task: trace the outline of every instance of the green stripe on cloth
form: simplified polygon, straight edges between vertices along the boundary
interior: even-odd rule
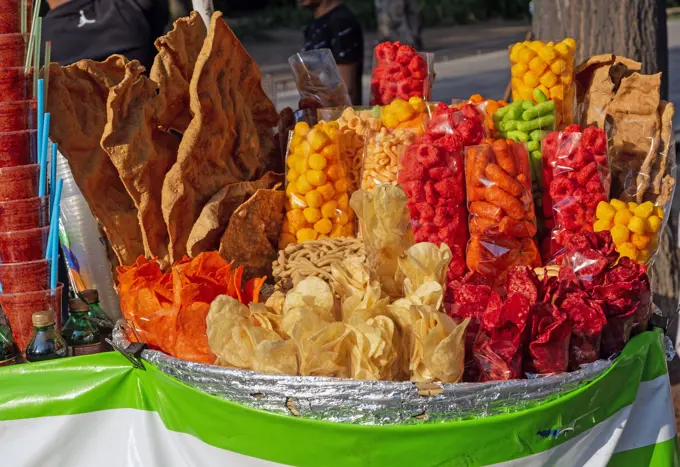
[[[615,453],[609,462],[608,467],[639,467],[643,466],[658,467],[675,467],[680,466],[680,449],[677,437],[670,440],[636,449]]]
[[[314,421],[257,411],[195,390],[147,365],[147,371],[136,370],[119,354],[106,354],[0,369],[0,421],[56,415],[78,414],[117,408],[131,408],[157,412],[168,430],[189,434],[214,447],[280,463],[301,466],[444,465],[485,465],[509,461],[552,449],[581,434],[634,403],[641,379],[660,372],[659,358],[649,354],[663,353],[658,333],[645,333],[633,339],[609,370],[594,381],[563,396],[524,411],[473,420],[405,426],[362,426]]]

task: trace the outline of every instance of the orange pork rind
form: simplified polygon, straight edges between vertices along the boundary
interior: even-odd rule
[[[126,68],[125,78],[110,90],[107,105],[107,121],[100,145],[106,150],[137,210],[144,248],[146,257],[159,257],[164,265],[168,265],[168,234],[163,220],[161,208],[162,175],[168,171],[176,159],[179,139],[172,134],[160,130],[155,123],[155,114],[158,103],[155,83],[141,74],[143,67],[131,66],[137,62],[131,62]]]
[[[190,86],[190,106],[193,116],[180,145],[177,161],[165,177],[162,196],[162,208],[170,239],[169,250],[172,261],[182,257],[187,252],[187,242],[192,228],[205,204],[221,189],[229,183],[252,180],[264,173],[269,162],[269,153],[273,148],[273,128],[278,118],[275,108],[262,89],[260,71],[223,19],[221,12],[216,12],[212,18],[208,35],[199,54]],[[271,138],[267,144],[261,144]]]
[[[68,161],[75,181],[88,203],[93,214],[101,223],[118,261],[124,265],[132,264],[138,256],[144,254],[141,231],[137,218],[137,209],[107,154],[101,146],[101,139],[107,120],[106,105],[110,90],[124,79],[127,70],[140,69],[138,61],[130,63],[121,55],[113,55],[103,62],[83,61],[64,67],[54,63],[50,64],[49,98],[46,111],[52,114],[50,133],[52,141],[59,144],[60,151]]]
[[[207,34],[205,25],[199,14],[194,11],[188,17],[184,17],[175,21],[173,29],[166,35],[156,39],[155,46],[158,51],[150,72],[150,78],[160,86],[159,97],[162,104],[161,109],[157,116],[157,122],[161,127],[173,129],[180,133],[185,132],[192,118],[189,99],[189,88],[198,57],[200,53]]]

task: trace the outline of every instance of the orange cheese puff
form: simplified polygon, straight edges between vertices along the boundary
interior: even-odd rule
[[[478,147],[472,168],[470,176],[470,181],[472,186],[483,186],[482,180],[484,177],[485,168],[489,163],[491,159],[491,149],[488,145],[483,145]]]
[[[499,224],[499,228],[500,232],[518,238],[528,238],[532,237],[536,234],[537,228],[535,223],[530,221],[519,221],[508,216],[502,218]]]
[[[515,163],[513,160],[512,156],[509,152],[508,146],[512,144],[502,140],[496,140],[492,145],[494,154],[495,154],[498,165],[508,174],[513,178],[517,173]]]
[[[521,241],[521,264],[534,268],[541,267],[542,265],[540,253],[537,246],[535,242],[532,238],[523,238]]]
[[[485,171],[486,178],[513,196],[518,198],[525,190],[521,183],[520,183],[505,172],[499,165],[491,163],[486,166]]]
[[[479,148],[476,146],[471,146],[465,149],[465,173],[466,185],[468,188],[472,186],[471,179],[475,159]]]
[[[468,182],[467,189],[467,197],[469,202],[482,201],[486,199],[485,197],[486,187],[474,186]]]
[[[531,183],[530,179],[531,175],[531,170],[528,152],[523,144],[519,143],[509,140],[509,148],[517,169],[517,174],[521,174],[525,176],[529,179],[529,184]]]
[[[524,207],[520,201],[512,196],[496,185],[486,187],[485,197],[487,201],[503,209],[511,217],[518,220],[522,220],[525,216],[525,211]]]
[[[481,217],[473,217],[469,222],[469,226],[470,232],[472,236],[491,235],[498,233],[498,222],[492,219]]]
[[[476,201],[471,203],[470,202],[469,211],[472,214],[483,218],[492,219],[496,221],[500,221],[503,216],[502,210],[498,207],[490,203],[483,201]]]

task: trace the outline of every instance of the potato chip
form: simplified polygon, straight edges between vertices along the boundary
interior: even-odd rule
[[[158,103],[156,96],[156,84],[141,74],[143,70],[135,61],[126,66],[126,77],[110,90],[107,105],[107,123],[102,136],[101,145],[108,154],[137,210],[146,257],[157,257],[168,265],[168,232],[163,220],[161,208],[161,194],[164,175],[170,168],[176,159],[179,140],[175,135],[158,130],[155,121],[155,116]]]
[[[284,180],[282,175],[269,172],[259,180],[252,182],[243,182],[228,184],[213,196],[203,208],[196,222],[192,228],[187,243],[187,252],[189,256],[193,257],[204,251],[213,251],[219,249],[220,238],[227,227],[229,220],[236,209],[244,203],[259,189],[275,189],[282,184]]]
[[[160,86],[159,96],[162,106],[157,116],[157,122],[161,127],[173,129],[180,133],[185,132],[192,118],[189,99],[189,87],[197,60],[207,34],[205,25],[199,14],[194,11],[189,16],[178,19],[169,33],[157,39],[155,45],[158,51],[150,72],[150,78]]]
[[[400,187],[385,184],[377,186],[373,193],[363,190],[359,190],[354,193],[350,201],[350,205],[359,219],[361,234],[367,250],[369,263],[376,276],[382,285],[384,291],[392,298],[400,297],[402,293],[402,281],[399,275],[398,259],[415,243],[412,232],[409,227],[410,218],[406,205],[407,198],[403,191]]]
[[[324,320],[329,322],[336,321],[335,302],[334,297],[329,285],[321,279],[312,276],[307,278],[302,281],[290,292],[286,295],[283,306],[283,311],[286,315],[292,308],[305,308],[311,310]]]
[[[285,200],[285,193],[281,191],[259,189],[249,200],[243,204],[232,214],[227,228],[221,238],[219,250],[221,255],[234,261],[238,264],[244,266],[244,276],[248,279],[255,277],[271,276],[272,263],[276,257],[277,251],[278,239],[282,225]]]
[[[119,55],[114,55],[100,63],[86,60],[64,67],[54,63],[50,65],[49,97],[46,110],[52,114],[50,138],[58,144],[61,152],[68,161],[75,181],[88,203],[93,214],[101,223],[120,265],[131,265],[144,251],[136,206],[120,179],[116,169],[101,146],[101,138],[107,121],[106,104],[110,89],[124,80],[127,60]]]
[[[336,322],[327,325],[319,331],[300,343],[301,353],[300,375],[305,376],[320,376],[346,378],[350,377],[351,366],[350,362],[351,332],[345,324],[340,322]]]
[[[193,116],[180,145],[177,161],[165,177],[162,198],[162,208],[170,239],[169,249],[171,260],[175,261],[186,253],[188,239],[192,228],[205,204],[228,183],[251,180],[265,172],[268,160],[262,158],[260,135],[271,133],[278,118],[274,106],[265,95],[260,83],[261,74],[255,62],[248,56],[243,47],[223,20],[221,11],[212,16],[209,33],[200,52],[190,84],[190,106]],[[251,244],[257,243],[257,239],[252,239]]]
[[[408,249],[406,258],[399,258],[399,267],[405,276],[404,283],[404,294],[407,296],[413,294],[420,286],[429,281],[433,281],[437,282],[443,286],[445,283],[447,268],[452,258],[452,254],[448,246],[443,242],[439,248],[431,243],[423,242],[415,245]]]

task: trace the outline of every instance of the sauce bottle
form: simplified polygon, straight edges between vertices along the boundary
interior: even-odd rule
[[[32,318],[34,329],[34,333],[26,349],[26,359],[30,362],[35,362],[61,358],[67,356],[67,346],[64,340],[55,329],[55,320],[53,312],[50,310],[33,313]]]
[[[98,353],[103,351],[101,336],[98,327],[89,317],[90,307],[85,301],[77,298],[73,298],[69,300],[69,318],[63,326],[61,335],[68,345],[70,356],[77,356]]]

